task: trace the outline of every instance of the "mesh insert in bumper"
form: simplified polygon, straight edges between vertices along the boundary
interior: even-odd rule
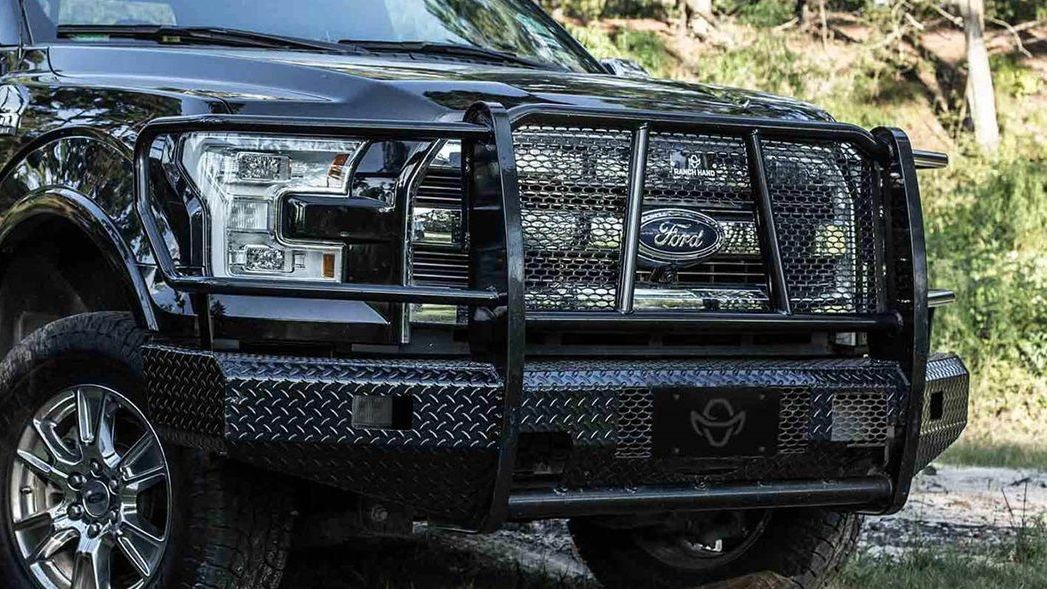
[[[565,432],[570,436],[574,450],[560,483],[571,486],[602,484],[655,484],[730,479],[847,476],[874,466],[869,457],[878,455],[882,469],[883,448],[893,441],[901,416],[907,384],[897,364],[884,361],[859,359],[798,361],[706,360],[593,362],[535,362],[526,367],[520,430],[525,433]],[[678,386],[714,389],[753,387],[780,390],[781,396],[778,455],[772,458],[728,460],[692,459],[660,459],[651,456],[654,389]]]

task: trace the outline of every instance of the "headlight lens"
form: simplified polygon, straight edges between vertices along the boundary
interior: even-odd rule
[[[336,282],[343,278],[343,244],[322,242],[297,242],[281,238],[279,227],[280,204],[284,195],[292,193],[347,195],[352,169],[365,145],[365,141],[346,139],[314,139],[231,133],[191,133],[183,137],[181,145],[181,164],[197,188],[208,209],[209,269],[213,276],[247,278],[281,278]]]

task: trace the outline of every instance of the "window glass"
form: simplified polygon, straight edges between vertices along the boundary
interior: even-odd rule
[[[25,0],[38,3],[52,22],[61,25],[163,25],[197,27],[222,27],[334,42],[342,40],[401,42],[453,43],[495,49],[577,70],[587,69],[594,62],[582,51],[529,0],[174,0],[159,1],[137,0]]]

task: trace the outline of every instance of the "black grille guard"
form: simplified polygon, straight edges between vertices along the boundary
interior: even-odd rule
[[[865,129],[848,124],[702,115],[698,116],[529,104],[508,110],[499,104],[475,103],[460,122],[403,122],[283,118],[230,115],[160,118],[143,127],[135,143],[136,207],[163,280],[173,289],[192,295],[205,349],[210,343],[209,294],[225,294],[470,306],[470,342],[475,356],[488,359],[498,366],[505,384],[495,485],[486,514],[468,527],[489,531],[510,517],[510,490],[514,469],[523,379],[525,332],[528,327],[566,329],[644,329],[667,324],[679,329],[711,328],[721,332],[752,330],[866,331],[880,334],[872,355],[899,362],[909,383],[905,431],[888,464],[889,486],[879,488],[889,497],[871,510],[890,514],[904,506],[916,465],[929,344],[928,290],[923,222],[913,149],[904,131],[891,128]],[[170,229],[152,198],[154,143],[161,135],[207,130],[258,132],[331,137],[406,138],[421,140],[461,139],[466,175],[467,218],[472,239],[469,290],[397,284],[352,284],[320,285],[306,282],[233,279],[184,274],[170,252]],[[512,131],[523,120],[627,127],[637,135],[659,130],[713,133],[742,138],[750,155],[753,196],[760,216],[766,266],[771,272],[772,312],[667,312],[636,314],[525,312],[524,255],[521,214]],[[888,170],[883,185],[886,237],[884,270],[888,312],[872,314],[797,314],[790,311],[774,225],[769,192],[760,149],[760,139],[848,141]],[[864,499],[875,500],[864,488]]]

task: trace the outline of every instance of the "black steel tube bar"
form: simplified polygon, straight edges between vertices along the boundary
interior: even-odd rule
[[[928,293],[928,307],[933,308],[946,306],[956,302],[956,295],[953,291],[941,289],[930,289]]]
[[[631,313],[633,309],[636,267],[643,203],[647,155],[649,139],[649,127],[644,123],[633,133],[628,195],[625,218],[621,240],[621,270],[616,299],[616,308],[619,313]]]
[[[781,254],[776,222],[768,186],[763,153],[759,132],[755,131],[746,135],[745,140],[752,192],[757,206],[757,219],[764,258],[770,281],[770,292],[773,309],[787,315],[792,313],[791,304]]]
[[[914,165],[917,170],[926,169],[939,169],[948,167],[950,160],[949,155],[945,153],[921,150],[913,150]]]
[[[864,477],[855,479],[816,481],[793,481],[705,486],[646,487],[628,489],[588,489],[561,491],[525,491],[513,494],[509,500],[509,514],[511,519],[518,520],[605,515],[622,515],[649,512],[676,511],[695,511],[820,506],[866,505],[882,502],[890,497],[893,486],[887,477]]]
[[[822,121],[797,121],[767,118],[714,115],[693,115],[640,110],[624,110],[589,107],[535,104],[529,104],[515,107],[509,111],[515,124],[526,118],[558,118],[576,124],[594,124],[633,128],[638,124],[647,123],[653,131],[668,131],[675,132],[696,131],[741,136],[757,131],[766,137],[804,141],[834,140],[851,142],[867,154],[883,163],[889,162],[892,156],[886,145],[876,140],[870,132],[855,125]]]
[[[496,304],[504,300],[504,294],[485,290],[463,290],[441,287],[337,283],[321,283],[302,281],[279,281],[232,279],[210,277],[178,276],[165,276],[165,280],[175,289],[193,293],[263,296],[290,298],[374,301],[404,303],[425,303],[455,305],[477,305]]]
[[[608,331],[629,331],[640,330],[663,331],[692,331],[697,328],[706,328],[723,332],[759,330],[788,331],[894,331],[900,328],[900,318],[895,314],[863,315],[841,315],[795,314],[790,316],[774,313],[741,313],[719,312],[685,313],[663,312],[646,312],[627,315],[604,312],[530,312],[527,316],[528,329],[556,331],[565,330]]]
[[[893,497],[884,510],[884,514],[892,514],[904,507],[916,470],[926,382],[926,369],[930,346],[930,321],[928,271],[922,207],[918,179],[910,140],[904,132],[895,128],[879,128],[874,130],[875,136],[888,145],[896,158],[890,171],[886,204],[888,227],[887,243],[893,257],[887,276],[888,290],[901,320],[901,329],[886,341],[878,343],[879,353],[895,357],[909,381],[905,422],[888,464],[888,471],[896,482]]]

